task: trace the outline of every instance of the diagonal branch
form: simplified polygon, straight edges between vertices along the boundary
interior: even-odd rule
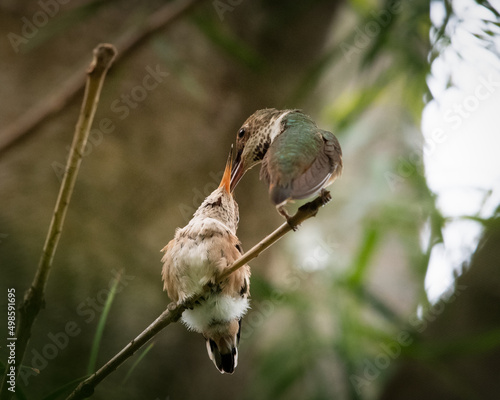
[[[180,319],[183,312],[188,308],[192,308],[202,298],[204,293],[211,291],[211,287],[205,287],[202,293],[192,297],[182,303],[178,304],[170,303],[165,311],[151,324],[117,354],[107,362],[96,372],[91,376],[79,384],[75,390],[65,400],[80,400],[90,397],[94,392],[95,387],[114,371],[144,345],[163,329],[170,324],[176,322]],[[232,273],[253,259],[276,242],[287,233],[299,225],[307,219],[316,215],[320,207],[328,203],[331,198],[328,191],[322,191],[321,195],[312,201],[301,206],[297,212],[288,222],[283,224],[237,260],[219,277],[217,283],[221,283],[225,279]]]
[[[63,83],[58,90],[45,97],[39,102],[29,109],[23,112],[22,116],[5,128],[0,135],[0,154],[6,151],[21,140],[31,133],[49,117],[64,108],[85,86],[85,80],[81,70],[78,70]],[[196,5],[205,0],[187,0],[168,3],[150,16],[143,27],[136,31],[126,33],[115,41],[119,53],[115,61],[126,57],[153,35],[161,29],[171,24],[176,21]]]
[[[19,309],[19,321],[16,333],[16,358],[15,363],[18,375],[31,334],[31,328],[39,312],[44,306],[44,294],[53,259],[60,237],[69,203],[71,198],[89,133],[91,127],[106,74],[112,63],[116,54],[116,49],[110,44],[100,44],[94,50],[94,57],[87,72],[87,83],[83,103],[75,130],[74,137],[53,215],[34,280],[25,294],[24,300]],[[8,377],[6,370],[0,394],[0,400],[9,399],[13,394],[9,389]]]

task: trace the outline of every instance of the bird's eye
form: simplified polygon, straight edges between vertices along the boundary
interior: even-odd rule
[[[243,137],[245,134],[245,130],[243,127],[238,133],[238,138],[243,138]]]

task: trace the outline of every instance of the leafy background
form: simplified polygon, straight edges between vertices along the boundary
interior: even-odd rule
[[[104,363],[162,312],[168,302],[160,281],[160,249],[172,238],[175,228],[184,225],[200,202],[217,185],[229,147],[240,125],[256,108],[300,108],[338,136],[344,151],[345,174],[332,187],[333,200],[321,213],[252,262],[252,310],[244,320],[239,364],[234,376],[220,375],[208,359],[202,338],[178,324],[169,327],[97,388],[95,397],[113,399],[269,398],[310,399],[495,399],[500,393],[497,364],[500,358],[498,213],[483,221],[484,234],[473,256],[439,303],[430,304],[423,286],[432,247],[442,241],[441,230],[446,221],[437,208],[434,194],[427,187],[422,160],[420,121],[423,107],[431,97],[426,85],[430,61],[449,44],[445,27],[454,12],[451,2],[445,1],[447,20],[437,32],[440,47],[430,43],[429,1],[337,1],[315,0],[281,3],[265,0],[201,2],[172,25],[150,36],[112,67],[104,88],[93,127],[109,118],[115,128],[109,133],[94,131],[79,176],[47,290],[47,305],[36,321],[16,394],[21,399],[64,398],[77,380]],[[20,33],[24,18],[31,20],[41,7],[37,2],[11,1],[1,2],[0,115],[4,128],[66,84],[72,75],[87,66],[96,43],[117,42],[144,29],[145,24],[166,1],[68,1],[15,52],[8,35]],[[56,114],[0,153],[1,292],[14,286],[19,303],[34,274],[59,187],[58,165],[64,164],[81,102],[81,92]],[[258,170],[250,171],[236,191],[241,213],[239,236],[246,250],[283,222],[267,199],[266,188],[258,180]],[[78,332],[52,354],[47,347],[72,321]],[[137,89],[152,68],[168,73],[152,91]],[[135,95],[146,93],[143,99],[129,104],[127,117],[115,110]],[[422,245],[422,230],[427,222],[431,227],[428,243]],[[476,1],[482,6],[499,13],[487,1]],[[114,281],[121,270],[121,283]]]

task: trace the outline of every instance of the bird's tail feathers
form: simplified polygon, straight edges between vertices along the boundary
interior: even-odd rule
[[[212,337],[206,336],[207,351],[210,358],[214,363],[217,369],[222,373],[227,373],[232,374],[234,371],[238,363],[238,351],[237,346],[238,346],[241,324],[241,320],[237,321],[235,320],[230,322],[230,326],[227,333],[213,335]],[[237,331],[233,332],[236,326]],[[230,328],[232,324],[233,329]]]

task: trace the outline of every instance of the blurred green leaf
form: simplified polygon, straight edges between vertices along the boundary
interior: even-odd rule
[[[100,345],[108,315],[116,293],[120,278],[116,278],[111,288],[98,323],[98,325],[94,337],[92,345],[90,357],[87,369],[87,374],[90,375],[95,371]],[[122,273],[120,270],[120,277]]]
[[[144,358],[149,351],[151,350],[155,343],[151,343],[144,349],[136,360],[130,368],[123,380],[122,383],[125,384],[128,379],[131,375],[132,373],[139,364]]]
[[[352,288],[359,286],[363,280],[367,269],[378,245],[381,235],[380,229],[374,224],[365,228],[364,232],[364,236],[357,252],[351,268],[350,269],[351,273],[347,280]]]
[[[399,72],[391,68],[381,73],[376,82],[370,83],[369,78],[363,79],[363,74],[359,78],[359,88],[355,88],[349,87],[338,97],[334,103],[326,107],[325,116],[335,127],[339,131],[344,131],[360,120],[363,114],[368,110],[373,107],[377,100],[390,91],[391,85],[398,84],[398,76]]]
[[[69,392],[69,391],[74,389],[76,385],[86,379],[89,375],[84,376],[71,381],[67,383],[60,387],[41,399],[42,400],[55,400],[64,394]]]
[[[205,14],[201,15],[195,13],[192,18],[197,26],[209,40],[231,57],[253,71],[258,71],[264,66],[264,61],[262,57],[242,40],[236,37],[228,29],[224,29],[225,25],[214,19],[214,17],[210,18]]]
[[[491,1],[485,0],[475,0],[477,3],[486,8],[490,11],[498,18],[500,18],[500,13],[495,7]],[[497,8],[498,7],[498,3],[496,3]]]
[[[332,66],[334,62],[338,61],[343,54],[342,47],[337,43],[327,51],[305,72],[303,77],[290,97],[290,103],[294,104],[302,102],[304,98],[308,96],[316,87],[319,81],[323,76]],[[356,33],[357,32],[353,31],[339,43],[351,43]]]

